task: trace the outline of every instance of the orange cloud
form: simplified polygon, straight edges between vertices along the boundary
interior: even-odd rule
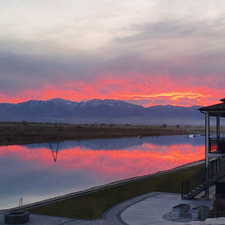
[[[223,89],[207,86],[203,84],[198,86],[192,84],[193,80],[189,79],[189,81],[187,82],[173,80],[169,75],[161,75],[154,78],[142,75],[138,75],[130,77],[128,76],[120,76],[106,75],[99,78],[93,79],[88,82],[84,81],[70,82],[66,81],[59,84],[47,84],[44,86],[33,90],[28,89],[16,94],[16,96],[11,96],[4,94],[0,94],[0,102],[13,102],[15,103],[31,99],[39,99],[46,100],[52,98],[57,98],[57,97],[69,99],[76,101],[86,100],[95,98],[104,99],[118,99],[128,101],[135,101],[135,102],[146,106],[162,104],[167,104],[184,106],[199,105],[206,105],[216,103],[220,98],[224,97]]]
[[[140,95],[139,98],[149,98],[166,97],[171,97],[172,100],[178,100],[182,98],[195,99],[200,97],[204,97],[203,94],[198,93],[186,92],[171,92],[169,93],[163,93],[147,95]],[[130,97],[132,97],[131,95]]]

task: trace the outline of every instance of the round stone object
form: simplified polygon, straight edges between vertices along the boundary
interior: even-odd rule
[[[24,224],[28,222],[29,222],[29,218],[30,214],[28,211],[24,211],[20,210],[22,211],[16,211],[10,212],[4,215],[5,223],[6,224]]]

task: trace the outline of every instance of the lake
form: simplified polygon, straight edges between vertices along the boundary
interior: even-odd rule
[[[68,141],[57,143],[4,146],[0,146],[0,175],[1,179],[0,192],[0,209],[18,206],[20,198],[23,198],[23,204],[25,204],[76,191],[122,179],[154,173],[158,171],[170,169],[184,164],[203,159],[204,157],[204,137],[200,136],[193,138],[189,138],[184,134],[179,136],[166,136],[154,137],[132,138],[100,139],[75,141]]]

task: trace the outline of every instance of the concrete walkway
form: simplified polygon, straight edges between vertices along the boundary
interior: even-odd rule
[[[169,221],[164,219],[163,216],[171,211],[173,206],[183,203],[186,203],[194,207],[202,205],[211,206],[211,202],[210,201],[200,200],[182,200],[179,194],[165,193],[155,193],[155,195],[151,197],[132,205],[122,212],[121,217],[121,218],[126,224],[133,225],[171,225],[178,224],[183,225],[192,224],[190,220],[186,220],[186,222],[179,222]]]
[[[119,216],[122,221],[122,225],[225,225],[225,218],[218,218],[208,219],[204,221],[174,222],[163,219],[163,215],[164,215],[170,211],[172,207],[176,205],[181,203],[185,203],[189,204],[193,207],[200,205],[206,205],[210,207],[212,203],[211,201],[197,200],[181,200],[180,195],[176,194],[168,193],[152,193],[152,196],[146,196],[146,198],[135,203],[125,208]],[[131,200],[132,201],[135,199]]]

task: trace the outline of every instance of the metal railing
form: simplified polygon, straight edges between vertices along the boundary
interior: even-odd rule
[[[208,217],[209,218],[210,218],[225,217],[225,210],[216,210],[214,209],[210,211]]]
[[[209,141],[209,153],[220,153],[225,154],[225,138],[210,138]]]
[[[196,189],[196,187],[200,187],[200,185],[201,185],[205,182],[206,174],[205,168],[202,168],[199,172],[192,176],[186,181],[182,183],[181,188],[181,195],[182,199],[188,199],[193,197],[191,196],[196,194],[194,192]]]
[[[203,191],[206,190],[218,180],[225,176],[225,159],[220,157],[209,162],[208,168],[207,169],[203,168],[196,174],[194,176],[190,177],[188,181],[183,182],[181,186],[181,195],[183,199],[191,199]]]

